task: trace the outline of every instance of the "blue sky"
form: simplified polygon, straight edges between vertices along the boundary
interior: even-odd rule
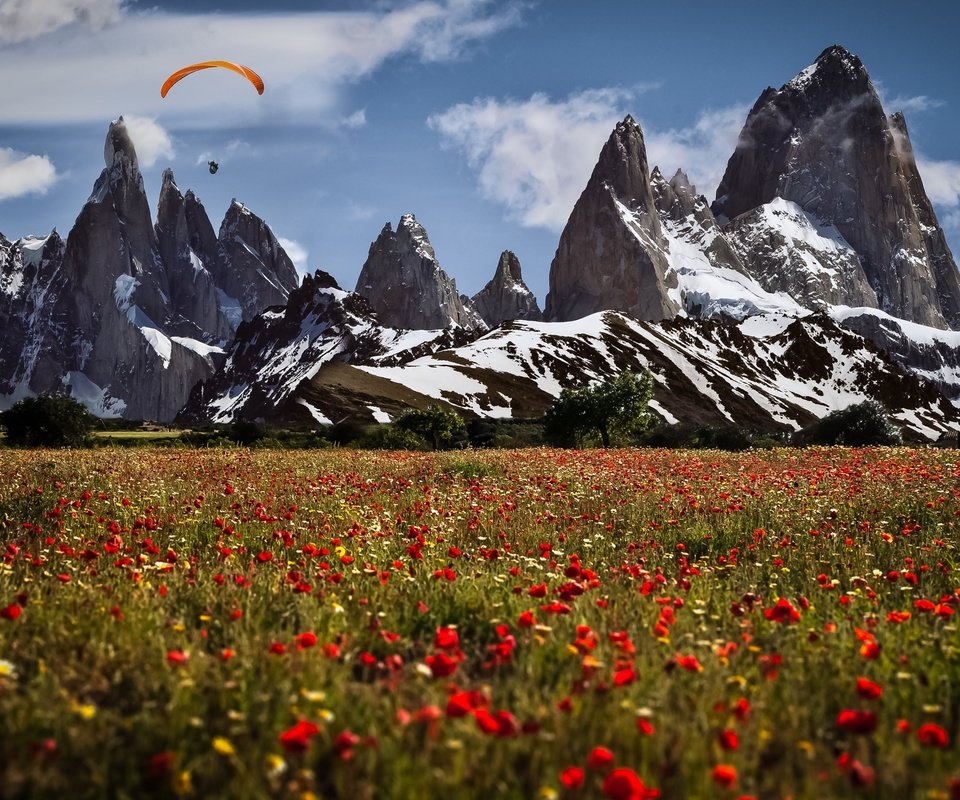
[[[369,247],[384,223],[413,212],[426,228],[443,267],[471,295],[491,277],[502,249],[513,249],[542,305],[560,231],[614,123],[629,112],[643,125],[651,162],[669,173],[682,166],[710,200],[748,109],[766,85],[781,86],[835,42],[861,56],[890,111],[904,109],[923,177],[955,252],[960,252],[960,53],[954,42],[960,11],[953,3],[864,1],[788,3],[740,0],[709,2],[443,0],[155,2],[112,0],[0,0],[0,231],[9,238],[70,229],[103,165],[102,146],[109,121],[122,114],[130,122],[151,204],[155,208],[162,169],[172,167],[181,190],[195,189],[216,228],[233,196],[267,220],[304,271],[324,268],[352,290]],[[187,63],[212,57],[245,62],[262,74],[267,89],[261,98],[236,75],[211,69],[181,82],[161,101],[158,90],[166,74]],[[215,177],[205,170],[209,157],[222,164]]]

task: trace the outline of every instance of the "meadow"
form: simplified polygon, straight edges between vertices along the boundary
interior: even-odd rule
[[[960,637],[957,632],[960,465],[956,450],[837,449],[763,451],[549,450],[415,453],[98,448],[90,451],[2,451],[0,460],[0,797],[473,798],[960,798]]]

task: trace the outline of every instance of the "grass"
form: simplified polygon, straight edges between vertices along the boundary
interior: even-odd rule
[[[416,798],[643,797],[653,792],[616,793],[614,768],[665,797],[950,797],[956,779],[960,694],[957,559],[960,472],[955,451],[814,449],[747,452],[624,450],[575,452],[544,449],[460,454],[101,448],[89,452],[2,451],[0,469],[0,797],[290,797]]]

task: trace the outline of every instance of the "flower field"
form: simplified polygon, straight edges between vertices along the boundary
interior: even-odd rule
[[[703,451],[497,451],[450,454],[296,451],[102,449],[82,452],[0,451],[0,797],[557,798],[960,798],[960,666],[958,545],[960,468],[956,450],[785,450],[731,454]]]

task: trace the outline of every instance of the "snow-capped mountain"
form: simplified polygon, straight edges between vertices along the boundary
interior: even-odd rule
[[[887,117],[862,61],[843,47],[831,46],[781,89],[766,88],[750,111],[719,188],[712,210],[723,224],[751,214],[752,218],[730,231],[733,239],[745,234],[744,250],[757,238],[757,229],[768,225],[775,231],[786,213],[794,218],[786,224],[813,228],[819,235],[822,259],[809,248],[800,252],[808,276],[836,291],[845,285],[850,295],[831,290],[832,303],[876,307],[896,317],[938,328],[960,326],[960,282],[955,264],[923,187],[902,113]],[[758,278],[763,274],[769,288],[788,289],[794,276],[784,282],[774,279],[782,258],[775,240],[768,256],[754,252],[749,259]]]
[[[523,282],[517,257],[504,250],[492,280],[470,301],[441,268],[424,228],[408,213],[394,230],[388,222],[372,245],[353,294],[320,272],[297,288],[295,271],[267,226],[240,203],[232,204],[217,236],[194,194],[181,194],[170,172],[164,175],[156,227],[151,227],[132,148],[118,126],[110,127],[106,168],[65,247],[57,236],[0,243],[0,320],[13,334],[0,345],[0,365],[8,396],[49,389],[42,376],[52,376],[102,413],[170,419],[189,394],[181,421],[226,421],[236,418],[387,421],[409,407],[440,401],[471,415],[538,416],[562,389],[629,369],[650,368],[657,384],[654,407],[667,422],[728,422],[756,429],[790,429],[868,397],[881,400],[914,437],[931,439],[960,427],[960,330],[960,285],[953,260],[917,172],[903,116],[886,117],[863,65],[844,49],[833,46],[780,90],[767,89],[752,109],[713,206],[679,170],[670,180],[648,165],[642,130],[630,115],[615,126],[559,240],[542,323],[536,301]]]
[[[237,417],[280,420],[298,416],[325,424],[356,413],[350,405],[338,406],[335,400],[314,403],[296,390],[309,381],[322,369],[334,363],[399,364],[427,353],[468,342],[475,335],[463,328],[452,326],[434,330],[402,330],[382,326],[367,300],[359,294],[343,291],[329,274],[319,272],[305,278],[301,286],[292,292],[286,305],[269,308],[250,322],[242,323],[218,373],[195,387],[179,419],[187,422],[208,421],[225,422]],[[373,413],[364,405],[361,416],[368,417]]]
[[[317,277],[295,293],[286,309],[269,310],[241,330],[224,366],[214,378],[197,387],[181,418],[185,423],[201,420],[228,421],[236,416],[273,421],[389,421],[407,408],[439,402],[469,415],[493,417],[528,417],[541,415],[565,386],[577,386],[627,370],[651,369],[655,382],[654,408],[667,422],[730,423],[756,430],[793,430],[833,410],[870,398],[881,399],[913,439],[936,439],[955,425],[955,410],[934,385],[904,371],[887,356],[825,315],[808,313],[803,319],[779,312],[753,315],[738,323],[678,317],[670,322],[641,322],[616,312],[602,312],[566,323],[508,322],[472,341],[456,345],[449,338],[454,329],[439,331],[398,331],[381,327],[363,299]]]
[[[291,263],[263,222],[235,204],[227,214],[220,237],[215,237],[202,205],[191,192],[182,197],[171,172],[164,173],[156,226],[152,220],[135,150],[122,118],[110,124],[105,143],[105,166],[64,244],[55,232],[45,239],[25,238],[15,243],[0,241],[0,319],[5,335],[0,346],[0,408],[28,395],[68,391],[100,416],[171,420],[182,407],[195,383],[214,374],[218,359],[242,318],[250,319],[269,304],[283,303],[298,281]]]

